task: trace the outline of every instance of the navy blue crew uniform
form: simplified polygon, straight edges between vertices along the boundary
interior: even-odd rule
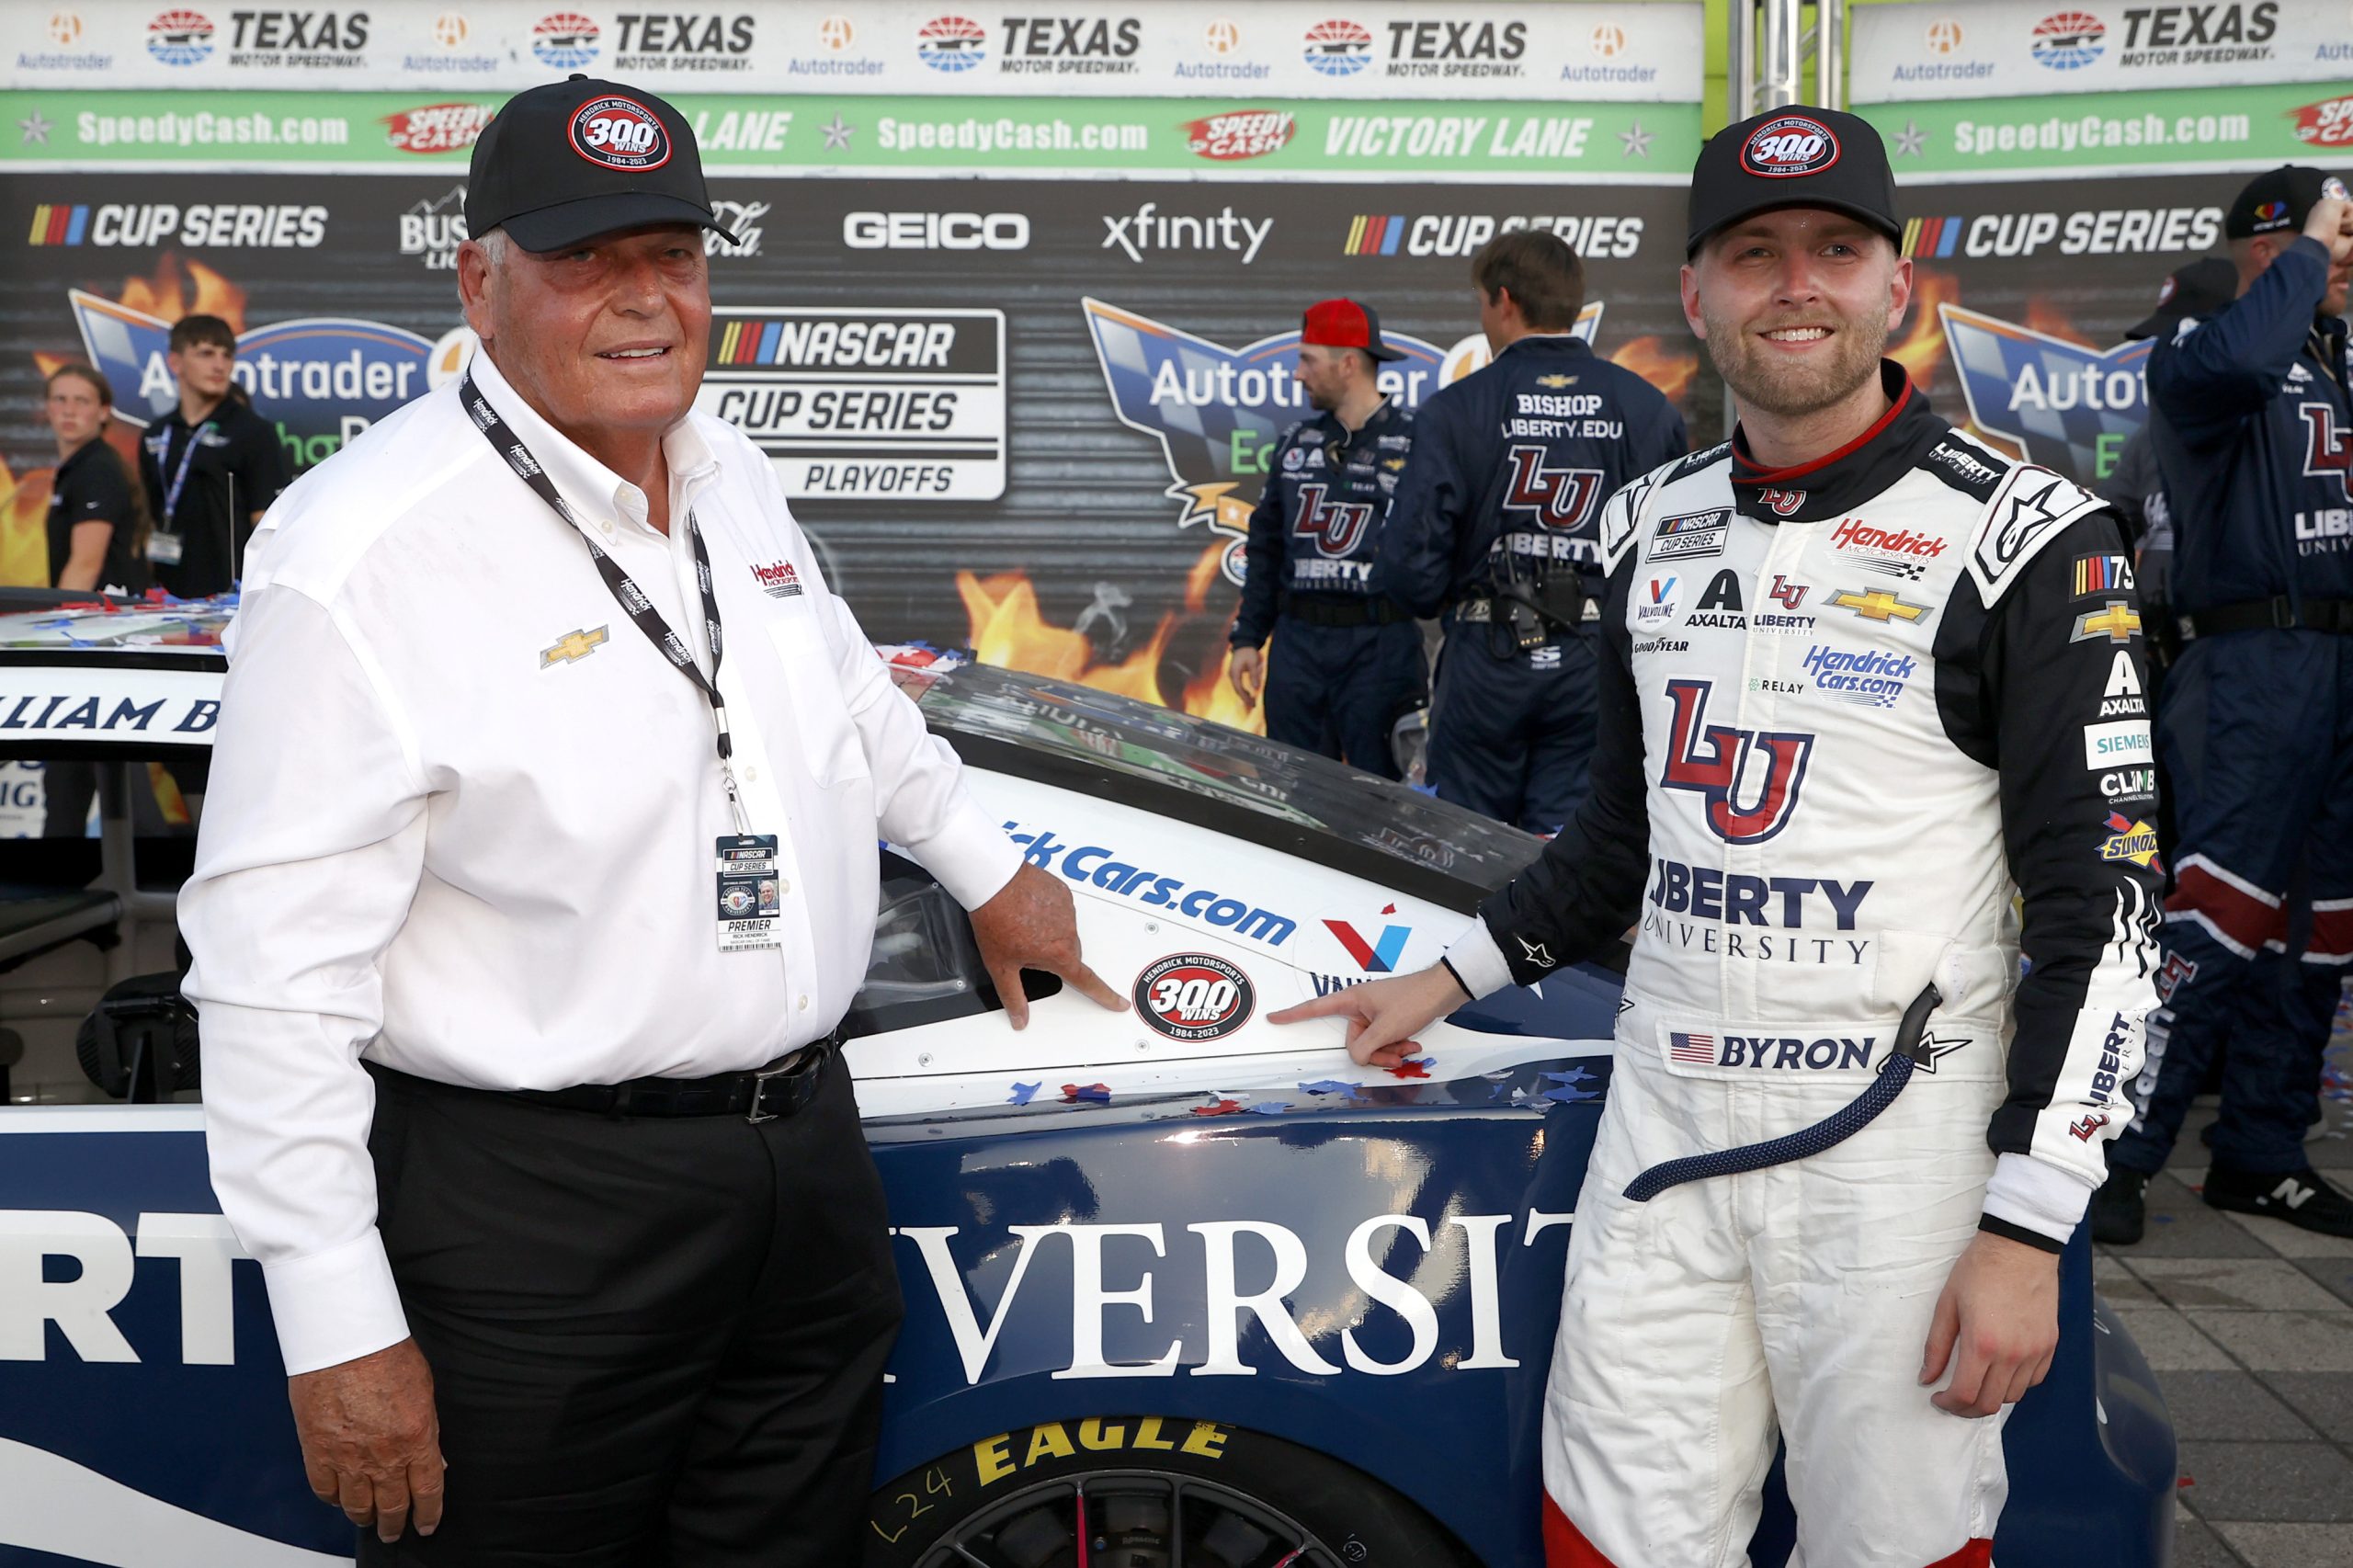
[[[1267,482],[1249,521],[1245,586],[1229,643],[1255,649],[1270,639],[1263,706],[1268,738],[1324,754],[1387,778],[1400,777],[1391,741],[1395,722],[1425,700],[1427,681],[1419,631],[1407,614],[1374,585],[1374,553],[1413,443],[1413,413],[1386,399],[1353,434],[1329,411],[1288,427],[1270,454]]]
[[[2153,403],[2174,436],[2158,449],[2176,531],[2171,604],[2188,643],[2165,682],[2157,730],[2178,828],[2159,990],[2167,1006],[2152,1016],[2134,1122],[2111,1148],[2111,1168],[2151,1176],[2162,1168],[2214,1053],[2227,1040],[2221,1118],[2211,1143],[2216,1170],[2253,1177],[2308,1170],[2302,1137],[2317,1112],[2321,1062],[2353,949],[2353,434],[2345,323],[2316,319],[2327,288],[2330,255],[2316,240],[2296,237],[2231,305],[2157,344],[2146,369]],[[2309,175],[2310,193],[2257,215],[2268,230],[2301,227],[2320,190],[2319,174]],[[2242,238],[2241,211],[2276,176],[2262,176],[2234,203],[2226,232]]]
[[[1380,554],[1380,581],[1395,601],[1415,616],[1445,615],[1431,729],[1429,778],[1440,798],[1541,834],[1557,832],[1583,801],[1597,724],[1595,628],[1606,583],[1597,524],[1604,502],[1622,485],[1688,450],[1684,422],[1664,395],[1637,375],[1597,357],[1581,338],[1547,333],[1516,339],[1487,367],[1427,399],[1418,412],[1415,454],[1400,484]]]

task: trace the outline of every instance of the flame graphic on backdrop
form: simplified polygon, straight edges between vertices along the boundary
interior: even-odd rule
[[[1068,681],[1178,710],[1256,733],[1264,733],[1264,719],[1256,705],[1242,702],[1227,678],[1228,652],[1222,639],[1231,612],[1210,613],[1207,601],[1211,588],[1222,581],[1218,564],[1227,547],[1222,540],[1205,551],[1188,574],[1183,611],[1165,613],[1142,648],[1117,663],[1097,663],[1086,635],[1049,623],[1039,610],[1035,587],[1026,574],[1013,573],[982,578],[968,571],[957,573],[957,587],[967,610],[970,642],[981,663]],[[1170,662],[1171,650],[1198,651],[1197,671],[1189,680],[1173,681],[1180,667]]]
[[[1643,377],[1672,402],[1681,404],[1700,367],[1698,355],[1670,353],[1661,336],[1654,335],[1632,338],[1609,357],[1612,362]]]
[[[165,322],[175,322],[189,314],[214,314],[227,322],[233,335],[245,331],[246,291],[199,260],[182,260],[167,249],[149,276],[127,278],[114,301]],[[53,469],[30,469],[19,480],[0,461],[0,585],[47,585],[50,580],[46,528],[46,516]],[[130,426],[119,421],[111,422],[105,436],[135,476],[139,459],[135,435]],[[83,361],[80,354],[36,352],[33,356],[38,374],[44,380],[59,367]],[[124,397],[131,389],[116,387],[117,397]]]
[[[1915,266],[1914,290],[1910,309],[1911,325],[1902,338],[1890,344],[1886,356],[1903,365],[1915,385],[1924,386],[1945,358],[1945,337],[1939,306],[1948,301],[1958,303],[1961,290],[1954,277]]]

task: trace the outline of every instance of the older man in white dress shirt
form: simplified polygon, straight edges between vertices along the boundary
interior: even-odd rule
[[[868,966],[880,835],[908,850],[965,905],[1016,1028],[1026,1020],[1018,969],[1050,969],[1108,1007],[1124,1005],[1081,961],[1069,894],[1004,838],[826,585],[767,459],[728,424],[693,413],[711,315],[702,230],[716,230],[689,126],[652,94],[578,77],[512,99],[475,146],[459,285],[481,347],[467,377],[385,419],[287,493],[256,541],[237,624],[197,868],[181,898],[206,1045],[210,1157],[222,1207],[265,1273],[312,1484],[356,1521],[363,1562],[835,1567],[855,1561],[898,1301],[880,1186],[831,1038]]]

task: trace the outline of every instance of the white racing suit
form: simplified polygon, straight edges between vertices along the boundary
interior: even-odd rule
[[[2049,471],[2014,463],[1954,433],[1890,363],[1891,414],[1854,446],[1802,470],[1762,471],[1731,444],[1663,467],[1612,498],[1601,529],[1610,574],[1591,800],[1447,955],[1474,994],[1536,980],[1637,926],[1607,1106],[1580,1199],[1544,1418],[1547,1557],[1552,1568],[1704,1568],[1745,1562],[1779,1427],[1806,1568],[1983,1567],[2006,1494],[1999,1418],[1971,1420],[1936,1410],[1918,1380],[1934,1305],[1952,1265],[1979,1228],[2057,1252],[2104,1176],[2102,1144],[2125,1119],[2152,989],[2158,892],[2143,648],[2124,546],[2100,501]],[[1926,1064],[1882,1115],[1836,1148],[1760,1171],[1688,1183],[1639,1204],[1622,1195],[1636,1175],[1668,1159],[1751,1144],[1813,1126],[1858,1096],[1887,1058],[1906,1005],[1934,983]]]

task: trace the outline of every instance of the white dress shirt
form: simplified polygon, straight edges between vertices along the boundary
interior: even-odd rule
[[[487,1088],[551,1087],[753,1069],[832,1029],[866,972],[878,894],[877,836],[912,853],[968,908],[993,897],[1019,866],[1019,852],[965,794],[956,756],[892,683],[845,604],[830,593],[767,460],[727,423],[693,414],[665,436],[673,524],[667,538],[649,526],[646,497],[559,434],[478,353],[474,379],[577,513],[580,529],[560,518],[483,438],[449,386],[406,405],[296,483],[267,515],[248,558],[194,872],[181,893],[180,921],[197,961],[185,988],[201,1009],[210,1173],[225,1213],[263,1269],[288,1370],[315,1370],[396,1343],[408,1333],[379,1234],[368,1136],[374,1097],[361,1058],[433,1080]],[[780,948],[722,953],[716,934],[715,839],[733,833],[708,699],[630,620],[596,570],[580,530],[587,528],[710,668],[687,521],[690,509],[706,540],[725,632],[720,679],[749,830],[779,839]]]

